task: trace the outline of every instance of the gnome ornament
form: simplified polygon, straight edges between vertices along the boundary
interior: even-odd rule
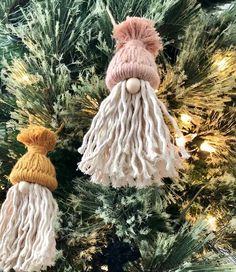
[[[82,146],[77,150],[83,155],[81,161],[78,165],[79,169],[83,172],[90,175],[93,182],[105,184],[111,184],[115,187],[118,187],[127,185],[131,186],[142,187],[153,184],[161,184],[161,180],[165,177],[172,177],[177,176],[179,170],[182,166],[183,159],[189,157],[184,147],[177,147],[164,120],[164,116],[168,119],[174,128],[176,137],[183,137],[174,118],[168,112],[165,106],[158,98],[155,93],[155,89],[159,88],[160,80],[155,61],[155,57],[162,46],[160,38],[154,27],[152,22],[144,18],[131,17],[122,23],[114,27],[113,36],[115,38],[117,46],[117,51],[110,63],[108,67],[106,78],[106,84],[110,91],[110,95],[101,103],[99,111],[93,120],[90,128],[83,140]]]
[[[55,169],[51,162],[46,156],[47,152],[54,149],[56,142],[56,137],[53,132],[43,127],[35,126],[30,126],[26,129],[23,129],[17,137],[18,141],[23,143],[28,147],[28,152],[20,158],[13,168],[9,178],[13,186],[9,189],[6,199],[1,208],[0,217],[0,267],[4,272],[13,269],[17,272],[29,272],[45,270],[48,266],[52,266],[55,261],[56,251],[56,247],[54,227],[56,220],[58,209],[56,201],[54,200],[51,192],[57,188],[57,183]]]

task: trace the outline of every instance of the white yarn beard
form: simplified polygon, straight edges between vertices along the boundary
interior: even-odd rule
[[[126,89],[126,81],[122,81],[115,86],[108,97],[101,103],[99,111],[93,120],[90,128],[83,140],[82,146],[78,150],[83,156],[81,161],[78,165],[79,169],[85,173],[91,175],[92,181],[98,183],[109,184],[111,183],[114,187],[118,187],[127,185],[139,187],[143,187],[155,183],[160,185],[163,177],[173,177],[178,175],[177,170],[182,168],[182,159],[189,157],[184,147],[178,148],[174,143],[174,139],[171,138],[169,130],[164,121],[163,114],[167,117],[173,126],[178,137],[183,136],[175,120],[168,112],[165,106],[161,101],[157,99],[155,92],[148,82],[141,80],[141,90],[136,94],[130,94]]]
[[[22,193],[19,189],[19,184],[12,186],[7,193],[7,197],[1,208],[0,217],[0,267],[5,272],[13,268],[16,272],[29,272],[45,270],[49,266],[54,265],[56,253],[56,247],[54,227],[57,215],[58,209],[57,203],[53,198],[52,194],[49,189],[37,184],[29,183],[28,189],[28,193]]]

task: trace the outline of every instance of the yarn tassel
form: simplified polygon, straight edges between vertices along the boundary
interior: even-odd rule
[[[118,187],[127,185],[139,187],[142,187],[156,183],[160,185],[162,178],[177,176],[179,170],[182,166],[182,159],[189,157],[183,146],[181,149],[175,145],[168,128],[164,120],[164,115],[168,118],[174,129],[177,136],[181,138],[182,134],[174,118],[168,112],[165,106],[156,96],[154,90],[147,81],[141,80],[141,88],[140,92],[133,94],[127,92],[126,85],[127,81],[125,80],[114,86],[109,96],[103,101],[97,114],[93,120],[90,128],[83,140],[82,146],[77,150],[84,155],[78,166],[83,172],[92,176],[92,182],[100,182],[107,185],[111,183],[114,187]]]
[[[44,128],[34,126],[26,129],[18,136],[18,140],[24,143],[28,146],[28,151],[17,163],[14,167],[10,176],[10,180],[14,185],[8,191],[6,199],[1,208],[0,217],[0,268],[5,272],[9,271],[12,269],[17,272],[29,272],[45,270],[49,266],[55,265],[56,247],[54,226],[56,222],[58,207],[49,189],[56,188],[55,172],[54,167],[45,155],[48,150],[52,150],[55,144],[55,135],[50,131]]]

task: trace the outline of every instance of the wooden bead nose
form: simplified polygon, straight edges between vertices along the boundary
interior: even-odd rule
[[[141,85],[140,80],[137,78],[131,78],[127,80],[126,83],[126,88],[129,93],[134,94],[135,94],[140,91]]]
[[[29,188],[30,184],[28,182],[22,181],[21,181],[18,186],[19,189],[21,193],[23,193],[27,194],[29,192]]]

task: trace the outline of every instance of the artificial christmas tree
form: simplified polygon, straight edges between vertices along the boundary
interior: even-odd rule
[[[118,1],[48,0],[44,1],[28,0],[19,1],[7,0],[0,3],[1,26],[0,31],[0,51],[3,57],[1,65],[0,126],[0,141],[1,181],[0,201],[4,203],[9,186],[7,179],[13,166],[24,151],[23,146],[16,141],[16,136],[20,130],[28,125],[29,118],[36,124],[58,132],[57,150],[48,154],[56,168],[59,187],[54,194],[61,211],[57,247],[59,251],[57,263],[47,271],[130,271],[236,271],[235,256],[235,199],[236,194],[235,165],[235,84],[236,1],[175,0],[157,1],[132,0]],[[190,157],[177,177],[168,177],[162,180],[162,186],[150,186],[140,189],[129,187],[115,188],[92,183],[89,177],[76,170],[77,162],[81,160],[77,152],[101,104],[109,95],[105,82],[106,71],[113,56],[115,44],[112,38],[113,25],[110,12],[118,24],[130,17],[143,17],[152,20],[162,39],[163,49],[156,58],[160,79],[157,97],[166,107],[177,123],[183,134],[179,136],[170,131],[178,148],[185,146]]]

